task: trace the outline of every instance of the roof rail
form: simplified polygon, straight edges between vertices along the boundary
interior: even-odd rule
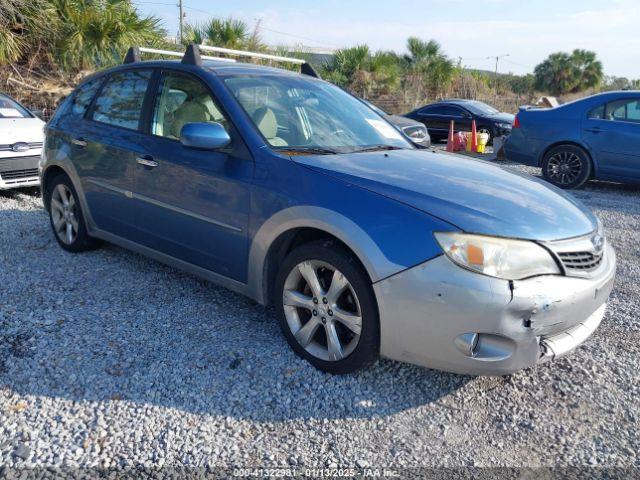
[[[225,54],[235,56],[272,60],[280,62],[298,64],[301,68],[301,73],[313,77],[320,78],[320,76],[314,68],[305,60],[296,58],[280,56],[262,53],[245,51],[205,45],[199,45],[200,51],[207,51]]]
[[[199,65],[202,59],[223,61],[235,63],[235,59],[220,57],[208,56],[200,55],[199,49],[194,48],[196,44],[190,44],[184,54],[183,53],[175,51],[136,46],[129,48],[123,63],[132,63],[141,61],[141,53],[150,53],[170,56],[181,57],[183,63]]]
[[[224,57],[202,55],[201,51],[208,51],[237,56],[263,59],[296,64],[300,66],[302,74],[317,78],[321,78],[317,72],[309,63],[302,59],[273,55],[262,53],[245,51],[190,43],[187,48],[184,54],[176,51],[134,46],[129,49],[124,59],[124,63],[132,63],[141,61],[141,53],[151,53],[172,56],[181,57],[184,64],[198,65],[202,65],[202,59],[223,61],[230,62],[236,62],[235,59]]]

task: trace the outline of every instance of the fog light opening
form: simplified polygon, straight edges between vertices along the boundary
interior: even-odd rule
[[[473,357],[478,347],[479,334],[474,332],[472,333],[468,333],[458,336],[455,340],[456,347],[464,354],[469,357]]]

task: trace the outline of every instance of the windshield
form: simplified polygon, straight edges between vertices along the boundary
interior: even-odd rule
[[[476,101],[468,102],[467,106],[472,112],[477,114],[494,115],[500,113],[500,111],[494,108],[489,105],[482,102]]]
[[[248,114],[262,135],[274,149],[312,153],[346,153],[354,151],[414,148],[395,128],[358,100],[332,84],[300,76],[262,75],[258,76],[230,76],[225,79],[225,83]]]
[[[5,95],[0,94],[0,118],[30,118],[32,117],[28,110],[23,107],[19,104],[10,98]]]

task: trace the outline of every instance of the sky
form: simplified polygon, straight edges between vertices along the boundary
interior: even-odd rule
[[[260,19],[263,40],[270,45],[303,45],[335,49],[366,43],[374,50],[393,50],[399,53],[405,52],[406,39],[410,36],[437,40],[450,58],[462,60],[463,65],[473,68],[491,70],[495,69],[495,57],[506,55],[499,60],[498,71],[505,73],[527,74],[551,53],[579,48],[595,51],[603,64],[606,75],[640,78],[640,0],[418,0],[321,0],[271,1],[243,0],[234,2],[215,0],[183,0],[187,21],[198,22],[213,17],[232,17],[244,20],[251,28]],[[178,30],[178,0],[132,0],[141,13],[157,15],[171,35],[176,35]]]

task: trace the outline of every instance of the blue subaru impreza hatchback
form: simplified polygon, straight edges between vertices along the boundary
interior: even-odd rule
[[[616,259],[598,220],[579,201],[546,183],[482,162],[417,150],[406,137],[369,108],[339,88],[320,79],[304,64],[301,73],[254,65],[202,59],[198,46],[190,46],[182,61],[141,61],[133,49],[124,64],[89,77],[64,101],[48,125],[41,169],[44,202],[57,241],[64,250],[80,253],[106,240],[202,277],[276,308],[284,335],[295,352],[321,370],[342,374],[367,366],[379,356],[445,370],[473,374],[505,374],[563,355],[584,341],[600,324],[614,279]]]

